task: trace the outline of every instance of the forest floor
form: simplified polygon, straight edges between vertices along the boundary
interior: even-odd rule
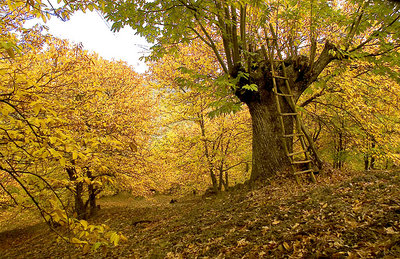
[[[0,258],[244,258],[400,258],[400,171],[387,172],[376,171],[361,173],[351,173],[319,178],[319,183],[300,186],[291,181],[277,180],[266,186],[249,190],[237,189],[215,197],[190,196],[177,198],[177,203],[169,204],[171,196],[158,195],[141,200],[127,195],[122,195],[100,199],[101,211],[90,223],[104,223],[128,237],[127,241],[114,248],[83,255],[81,251],[65,243],[56,243],[54,234],[32,214],[26,212],[18,214],[10,210],[0,212]]]

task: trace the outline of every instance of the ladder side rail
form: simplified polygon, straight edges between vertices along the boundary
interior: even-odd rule
[[[322,169],[323,164],[322,160],[319,155],[319,153],[316,148],[313,140],[308,131],[305,127],[303,123],[301,121],[301,129],[304,134],[304,135],[306,138],[313,155],[317,164],[317,167],[320,169]]]
[[[269,57],[271,64],[271,70],[273,76],[275,73],[275,70],[273,64],[273,49],[271,49],[267,41],[268,53],[269,51]],[[279,96],[275,94],[275,98],[278,114],[281,114],[281,107],[280,103]],[[282,134],[285,134],[285,130],[284,123],[282,116],[279,116],[280,124],[282,132]],[[272,76],[273,85],[273,89],[274,93],[277,93],[277,86],[276,79],[273,77]],[[287,149],[286,144],[285,142],[285,149]],[[287,151],[286,153],[288,153]]]
[[[293,162],[294,161],[293,157],[289,156],[289,152],[287,144],[287,140],[282,137],[286,134],[281,108],[281,106],[278,93],[278,89],[276,80],[275,75],[275,70],[274,66],[273,61],[274,52],[273,47],[271,47],[267,39],[267,45],[269,57],[269,61],[271,66],[272,79],[273,83],[273,92],[274,92],[277,109],[279,119],[281,128],[282,136],[281,140],[283,145],[284,151],[290,162],[290,166],[293,173],[297,170],[296,169]],[[300,178],[295,173],[295,178],[297,183],[301,185]]]
[[[304,135],[307,140],[308,145],[310,148],[311,153],[312,153],[314,158],[317,163],[318,168],[321,169],[323,163],[315,146],[314,142],[311,137],[308,131],[305,127],[303,122],[301,121],[299,122],[301,131]],[[298,111],[297,110],[295,107],[293,99],[289,97],[285,96],[283,96],[290,105],[290,108],[295,111],[292,112]],[[300,133],[300,129],[299,132],[297,133]]]
[[[273,28],[272,24],[269,24],[271,33],[272,34],[273,42],[277,51],[277,54],[282,65],[283,77],[285,82],[286,92],[289,95],[293,95],[290,87],[289,80],[284,62],[281,54],[278,49],[277,36]],[[303,132],[306,135],[308,135],[308,132],[303,130],[305,128],[298,115],[296,117],[296,123],[297,133]],[[293,96],[282,96],[288,103],[293,112],[297,113],[296,105],[293,99]],[[305,160],[309,160],[310,158],[308,154],[308,149],[304,139],[302,136],[299,136],[300,141],[303,149],[304,150]],[[315,147],[313,144],[312,139],[308,137],[307,139],[315,157],[318,157]],[[311,172],[311,177],[313,182],[316,182],[315,176],[313,172]],[[271,56],[271,66],[273,66],[273,60]],[[308,164],[309,170],[312,165]],[[317,160],[319,164],[319,160],[317,159]],[[274,72],[273,75],[274,77]]]
[[[322,161],[320,158],[313,141],[310,135],[302,122],[303,121],[299,121],[300,127],[306,138],[310,148],[316,161],[318,165],[318,169],[322,167]],[[287,97],[288,96],[283,96],[289,104],[289,105],[293,111],[293,112],[297,113],[296,105],[294,102],[293,98]],[[282,70],[284,75],[287,79],[287,73],[281,53],[277,51],[278,56],[282,64]],[[277,37],[271,23],[270,26],[270,30],[273,37],[275,46],[277,47],[277,40],[276,42]],[[291,89],[288,80],[285,80],[285,85],[287,89],[289,94],[292,95]]]
[[[271,65],[271,69],[272,75],[275,75],[275,69],[273,63],[273,58],[274,52],[273,54],[273,49],[271,49],[267,40],[267,45],[269,54],[269,58]],[[277,109],[279,115],[282,113],[281,110],[281,106],[279,98],[279,96],[275,94],[275,98]],[[283,118],[282,116],[279,116],[280,124],[282,133],[283,135],[285,134],[285,130]],[[272,77],[273,83],[273,89],[274,93],[277,93],[277,85],[276,78]],[[288,154],[288,150],[287,146],[286,141],[283,141],[285,153]]]
[[[278,50],[277,37],[271,24],[270,25],[270,30],[272,35],[273,43],[277,51],[277,54],[282,65],[283,77],[278,77],[280,78],[284,78],[285,83],[286,91],[288,95],[292,95],[292,94],[289,82],[287,75],[286,67],[284,64],[283,60],[282,55]],[[297,112],[296,106],[292,97],[290,96],[283,96],[284,98],[288,103],[293,112],[293,113],[297,114],[298,110]],[[305,152],[305,159],[309,161],[309,157],[306,151],[307,151],[307,146],[304,140],[300,135],[299,137],[302,148]],[[301,122],[299,116],[295,116],[295,120],[297,133],[301,133]],[[273,59],[271,58],[270,62],[273,63]],[[273,75],[274,77],[275,73],[273,71]],[[275,81],[275,78],[273,77],[273,78]]]

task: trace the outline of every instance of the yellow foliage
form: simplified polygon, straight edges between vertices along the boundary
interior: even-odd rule
[[[24,190],[25,195],[13,195],[13,200],[22,204],[28,202],[27,196],[42,211],[46,221],[59,223],[64,227],[71,229],[77,235],[67,239],[79,245],[86,244],[83,248],[87,251],[89,239],[95,246],[110,244],[110,239],[100,239],[109,231],[103,226],[91,226],[85,221],[74,221],[70,208],[66,208],[67,200],[73,195],[76,181],[69,179],[64,168],[76,167],[77,177],[86,190],[90,184],[99,191],[114,180],[110,178],[119,174],[128,175],[136,173],[137,169],[144,166],[144,159],[153,127],[151,121],[154,116],[149,91],[142,86],[143,79],[123,62],[111,62],[102,59],[95,54],[90,54],[79,45],[74,46],[63,40],[41,35],[40,28],[26,29],[21,28],[26,18],[32,16],[48,19],[48,15],[43,13],[48,7],[40,1],[17,1],[1,1],[0,10],[10,14],[0,20],[0,126],[2,130],[0,134],[0,168],[4,189],[19,187]],[[61,15],[66,17],[74,10],[71,6],[64,6]],[[94,4],[90,1],[80,0],[81,9]],[[88,167],[92,173],[92,179],[83,174]],[[131,143],[135,143],[136,148],[135,152],[128,148]],[[114,236],[112,243],[116,245],[120,239]],[[55,198],[57,202],[50,203]]]
[[[247,110],[240,111],[234,114],[225,114],[210,120],[209,113],[213,111],[211,104],[219,99],[218,92],[222,90],[213,82],[218,76],[218,63],[212,58],[212,54],[208,47],[196,40],[191,46],[179,46],[179,54],[165,56],[156,63],[151,64],[152,85],[161,98],[160,107],[162,114],[160,120],[163,131],[159,133],[160,137],[154,142],[154,163],[158,168],[157,180],[164,185],[158,184],[158,189],[167,189],[172,185],[181,185],[187,192],[196,189],[205,189],[210,183],[210,171],[217,176],[226,171],[232,184],[244,181],[248,175],[244,169],[251,159],[251,129],[250,116]]]

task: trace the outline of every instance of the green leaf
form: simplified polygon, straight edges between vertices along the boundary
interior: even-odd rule
[[[62,157],[60,153],[57,151],[51,148],[49,150],[50,154],[54,157]]]
[[[57,139],[56,137],[49,137],[50,143],[52,144],[56,143]]]
[[[82,241],[74,237],[71,239],[71,243],[76,244],[81,244],[82,242]]]
[[[248,85],[245,85],[241,88],[251,91],[258,91],[258,88],[256,84],[246,84]]]
[[[89,244],[85,244],[83,247],[83,251],[82,249],[83,253],[83,254],[87,254],[89,252],[90,248]]]
[[[102,243],[100,242],[96,242],[93,246],[93,250],[95,251],[100,247]]]
[[[14,59],[15,57],[15,56],[14,52],[12,48],[8,48],[7,50],[6,48],[6,51],[10,57]]]
[[[64,157],[61,157],[59,160],[61,166],[64,167],[66,165],[66,161]]]

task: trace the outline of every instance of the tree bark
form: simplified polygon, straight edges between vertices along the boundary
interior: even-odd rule
[[[219,169],[219,178],[218,191],[220,192],[222,191],[223,181],[223,170],[222,165]]]
[[[218,182],[216,176],[211,168],[210,170],[209,168],[210,174],[210,178],[211,176],[213,190],[217,193],[218,191]]]
[[[97,190],[92,183],[88,185],[88,201],[87,201],[89,204],[89,215],[90,217],[94,216],[97,212],[98,208],[96,202],[96,195],[98,194]],[[95,179],[92,174],[92,173],[89,168],[86,168],[86,174],[88,178],[92,181]]]
[[[74,199],[75,203],[74,212],[76,212],[78,220],[79,219],[86,219],[86,208],[85,204],[83,200],[83,183],[81,182],[76,182],[73,191]],[[76,171],[74,167],[68,167],[67,166],[66,171],[71,181],[76,181],[78,177],[77,176]]]
[[[293,139],[289,138],[282,139],[282,130],[280,124],[273,88],[271,69],[269,61],[265,60],[265,56],[259,50],[250,62],[252,64],[250,72],[240,64],[236,65],[229,75],[233,78],[237,78],[240,72],[249,74],[247,79],[240,78],[235,93],[238,98],[248,106],[252,120],[253,139],[252,150],[253,154],[252,169],[250,180],[252,181],[267,179],[273,176],[278,172],[282,172],[288,169],[290,165],[290,161],[284,149],[283,141],[287,141],[288,152],[292,150]],[[284,61],[292,92],[294,96],[294,100],[297,101],[301,94],[317,79],[319,75],[329,63],[335,59],[330,50],[336,50],[336,47],[327,41],[323,50],[316,61],[311,66],[308,58],[304,56],[290,57]],[[294,119],[290,116],[284,116],[285,135],[293,133]],[[282,112],[292,112],[292,110],[287,102],[281,99],[281,108]],[[243,86],[253,84],[257,85],[258,91],[243,90]],[[283,79],[277,79],[278,89],[285,89]],[[277,62],[275,69],[279,75],[283,75],[281,66]]]
[[[229,181],[228,177],[228,173],[229,172],[225,171],[225,181],[223,182],[225,190],[226,191],[228,191],[229,187],[229,184],[228,179]]]
[[[285,170],[290,166],[290,162],[285,152],[281,136],[281,128],[275,102],[276,101],[272,100],[271,101],[262,103],[254,102],[248,104],[248,105],[252,120],[253,140],[252,144],[253,152],[253,161],[252,166],[251,181],[270,178],[276,174],[276,172]],[[290,131],[293,131],[293,120],[287,117],[286,124],[287,133],[290,134]],[[291,140],[287,139],[289,145],[291,147]],[[273,97],[271,93],[271,100]]]

